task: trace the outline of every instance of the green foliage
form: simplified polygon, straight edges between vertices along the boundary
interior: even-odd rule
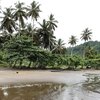
[[[26,68],[43,69],[49,68],[56,69],[68,69],[75,70],[88,68],[92,68],[99,69],[100,65],[100,42],[96,41],[92,41],[88,42],[87,41],[91,39],[91,37],[92,31],[87,28],[83,31],[81,39],[85,41],[85,43],[77,46],[74,45],[76,45],[77,40],[75,36],[71,36],[69,42],[72,46],[76,47],[66,49],[65,44],[61,38],[57,41],[55,35],[54,37],[54,32],[57,27],[57,25],[58,21],[55,19],[53,14],[50,14],[48,20],[43,19],[43,21],[41,24],[38,22],[38,18],[40,15],[39,13],[41,12],[40,8],[40,4],[36,3],[38,2],[33,1],[30,5],[31,6],[26,7],[24,4],[19,2],[15,4],[14,8],[10,7],[11,8],[6,8],[6,10],[0,13],[4,16],[1,21],[0,26],[0,32],[1,30],[0,39],[0,67]],[[30,18],[34,21],[30,23],[26,21],[31,19]],[[40,27],[36,27],[37,23],[36,26],[35,24],[37,21]],[[84,53],[85,57],[81,57]],[[71,51],[71,56],[70,54]]]
[[[86,46],[86,45],[94,48],[95,51],[99,54],[100,54],[100,42],[98,41],[91,41],[84,43],[76,46],[71,48],[70,47],[68,48],[67,49],[69,55],[72,48],[73,48],[73,54],[82,55],[83,53],[84,46]]]
[[[100,69],[100,58],[98,59],[91,59],[85,60],[85,65],[87,68]]]

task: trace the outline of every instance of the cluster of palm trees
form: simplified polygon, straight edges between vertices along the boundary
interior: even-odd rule
[[[50,15],[48,19],[49,20],[43,19],[42,23],[38,22],[38,18],[40,17],[40,12],[41,12],[39,3],[35,1],[34,1],[28,6],[24,6],[26,5],[22,2],[18,2],[14,4],[14,7],[5,8],[3,11],[1,8],[1,16],[3,17],[0,17],[1,22],[0,25],[0,46],[4,53],[4,48],[6,53],[7,50],[8,55],[7,59],[9,59],[8,62],[13,64],[14,67],[18,62],[20,67],[21,65],[24,61],[25,59],[28,63],[28,66],[30,66],[32,62],[37,65],[42,63],[45,65],[47,61],[49,64],[50,60],[53,64],[52,58],[53,59],[57,58],[56,57],[55,55],[57,54],[60,58],[60,55],[66,54],[67,49],[63,40],[61,39],[56,40],[56,38],[54,34],[56,27],[57,29],[57,25],[58,21],[55,19],[53,14],[50,14]],[[91,37],[92,31],[87,28],[86,28],[81,35],[81,40],[83,40],[86,42],[91,39]],[[68,43],[72,46],[71,55],[72,58],[73,56],[73,48],[77,43],[77,37],[72,35],[69,39]],[[83,49],[83,58],[85,55],[85,46]],[[37,28],[37,23],[40,26],[38,27]],[[50,52],[52,55],[53,56],[49,55]],[[91,47],[89,50],[91,49],[92,51]],[[89,54],[88,52],[87,55]],[[58,60],[57,63],[59,62]],[[49,53],[48,52],[49,50]],[[50,56],[47,56],[48,55]]]
[[[87,27],[82,33],[81,36],[81,40],[84,40],[86,42],[90,40],[91,40],[91,33],[92,35],[91,29],[90,31]],[[76,36],[72,35],[69,39],[69,42],[68,43],[72,46],[71,55],[72,57],[73,53],[73,48],[76,44],[77,43],[77,39]],[[82,47],[83,51],[83,58],[85,55],[85,50],[86,46],[85,45],[83,49]]]
[[[57,48],[59,43],[58,43],[57,43],[55,35],[54,37],[54,32],[57,27],[57,25],[55,25],[59,22],[56,20],[55,19],[53,14],[50,14],[49,19],[47,20],[44,19],[42,23],[39,23],[38,20],[39,16],[40,18],[40,12],[41,12],[40,8],[40,4],[35,1],[34,1],[29,5],[31,6],[25,6],[23,2],[19,2],[15,3],[14,7],[5,8],[5,10],[1,10],[1,15],[2,15],[1,19],[1,23],[0,27],[1,33],[2,34],[1,38],[7,37],[6,39],[10,37],[15,36],[20,37],[22,35],[27,35],[27,36],[32,38],[32,43],[37,45],[45,49],[51,50],[51,51],[55,50],[54,48],[58,49]],[[36,27],[35,23],[39,24],[40,26],[38,27]],[[57,41],[59,42],[59,40]]]
[[[11,38],[15,33],[17,37],[20,37],[22,35],[27,35],[27,36],[32,38],[32,43],[45,49],[47,49],[53,52],[53,53],[57,53],[61,54],[65,52],[66,51],[65,44],[64,42],[63,44],[63,40],[59,39],[60,40],[56,41],[56,37],[54,36],[54,32],[57,27],[57,25],[58,21],[55,19],[53,14],[50,15],[48,20],[46,20],[44,19],[42,23],[40,23],[38,21],[39,16],[40,18],[40,12],[41,12],[40,8],[40,4],[38,2],[34,1],[28,6],[24,6],[26,5],[22,2],[19,2],[15,3],[14,7],[5,8],[5,11],[1,10],[2,17],[1,18],[1,24],[0,28],[2,36],[0,37],[2,38],[6,37],[6,40],[8,38],[12,39]],[[91,39],[91,37],[92,31],[87,28],[83,31],[81,39],[85,41],[85,42]],[[77,37],[72,35],[70,38],[68,43],[72,46],[72,47],[76,45],[77,41]],[[35,25],[36,21],[38,23],[39,23],[40,26],[38,29]],[[73,53],[73,48],[71,51],[71,56]],[[31,22],[29,21],[31,18]],[[2,40],[1,38],[0,40]]]
[[[42,58],[48,57],[46,52],[49,51],[53,53],[60,54],[65,53],[66,49],[62,40],[60,38],[57,42],[55,35],[54,37],[54,32],[57,27],[57,25],[58,21],[55,19],[53,14],[50,14],[50,15],[48,19],[49,20],[43,19],[43,22],[41,23],[38,22],[38,18],[40,17],[40,12],[41,12],[40,8],[40,4],[35,1],[34,1],[28,6],[24,6],[26,5],[22,2],[19,2],[15,3],[13,7],[5,8],[3,11],[1,8],[1,16],[3,17],[0,17],[1,22],[0,25],[0,45],[2,50],[0,52],[2,51],[3,53],[7,54],[6,60],[12,65],[15,66],[18,62],[20,67],[24,61],[28,62],[29,63],[28,66],[30,66],[33,61],[34,63],[35,61],[36,65],[44,63],[46,59],[44,59]],[[35,27],[38,23],[39,27]],[[44,52],[45,50],[45,54]]]

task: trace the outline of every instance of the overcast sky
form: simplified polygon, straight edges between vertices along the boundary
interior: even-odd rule
[[[41,5],[40,9],[41,7],[42,13],[41,12],[40,16],[43,20],[45,18],[46,20],[51,13],[55,15],[55,18],[58,20],[59,24],[58,22],[58,27],[55,32],[55,34],[58,40],[60,38],[64,40],[65,43],[68,43],[69,37],[72,35],[76,35],[79,40],[78,44],[81,43],[80,40],[80,35],[84,29],[88,27],[90,30],[91,28],[93,33],[92,38],[92,40],[96,40],[100,41],[100,0],[35,0],[36,1],[40,3]],[[9,6],[14,4],[17,0],[1,0],[1,6],[4,7],[9,7]],[[21,1],[26,3],[27,5],[31,3],[33,0],[19,0],[21,2]]]

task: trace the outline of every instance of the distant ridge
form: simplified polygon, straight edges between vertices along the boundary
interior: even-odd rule
[[[100,53],[100,41],[88,41],[90,42],[86,42],[82,44],[78,45],[74,47],[73,48],[73,54],[82,55],[83,49],[83,47],[87,45],[87,46],[91,46],[92,47],[96,50],[99,55]],[[67,49],[67,53],[70,54],[71,48],[72,47],[68,47]]]

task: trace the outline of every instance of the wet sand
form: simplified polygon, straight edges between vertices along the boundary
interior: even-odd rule
[[[75,71],[55,71],[47,70],[49,71],[45,70],[33,71],[34,70],[29,71],[15,70],[0,70],[0,86],[15,84],[27,83],[42,82],[54,82],[59,83],[72,84],[74,83],[75,84],[79,82],[81,82],[87,79],[86,78],[84,75],[88,73],[95,74],[100,74],[100,71],[98,70],[91,70]]]

